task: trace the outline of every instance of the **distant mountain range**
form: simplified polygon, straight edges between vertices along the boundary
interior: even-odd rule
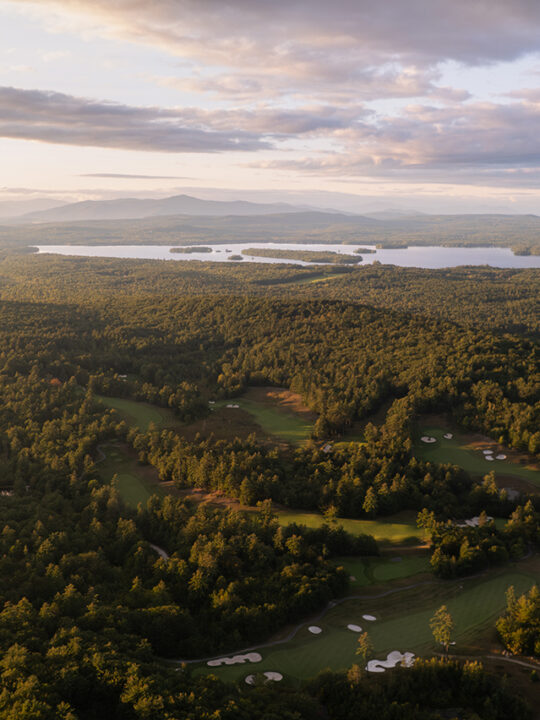
[[[35,212],[40,212],[64,205],[64,203],[60,201],[47,198],[39,198],[30,200],[4,200],[0,201],[0,219],[8,219],[20,217],[23,214],[27,214]]]
[[[256,216],[302,212],[306,210],[305,206],[296,206],[285,203],[277,203],[269,204],[244,201],[221,201],[205,200],[187,195],[178,195],[161,199],[145,199],[129,198],[99,201],[86,201],[67,204],[56,207],[23,214],[10,219],[19,223],[47,223],[108,220],[125,220],[178,215],[184,215],[204,217],[241,216]]]

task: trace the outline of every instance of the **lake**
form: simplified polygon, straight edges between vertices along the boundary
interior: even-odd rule
[[[37,246],[40,254],[48,253],[75,256],[183,261],[226,262],[231,263],[229,256],[233,254],[240,255],[244,249],[255,248],[287,249],[306,251],[320,251],[327,250],[345,254],[353,254],[356,245],[262,243],[251,243],[207,244],[203,246],[212,248],[212,252],[176,254],[170,252],[171,247],[181,246],[135,245],[43,245]],[[499,268],[540,268],[540,256],[516,256],[509,248],[493,247],[478,247],[474,248],[452,247],[412,246],[405,249],[378,249],[375,253],[362,255],[362,265],[378,261],[383,264],[434,269],[447,267],[488,265]],[[274,258],[249,257],[244,255],[243,262],[278,263],[305,265],[314,265],[303,261]],[[359,246],[375,250],[375,246],[366,245]]]

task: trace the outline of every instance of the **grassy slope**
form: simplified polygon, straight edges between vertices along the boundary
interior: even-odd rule
[[[225,680],[241,679],[251,672],[278,671],[290,679],[306,679],[326,668],[338,670],[350,667],[356,660],[357,634],[347,629],[347,624],[356,623],[368,631],[375,648],[375,657],[383,659],[390,650],[409,651],[428,654],[438,650],[434,645],[429,625],[430,619],[444,601],[455,621],[456,651],[462,643],[471,642],[505,607],[505,593],[508,586],[513,584],[518,594],[529,589],[536,578],[532,575],[513,568],[495,577],[479,581],[464,581],[462,591],[457,583],[451,586],[439,583],[401,592],[389,597],[370,600],[351,599],[331,609],[317,624],[324,632],[316,636],[308,632],[308,622],[292,640],[282,645],[259,649],[263,658],[261,663],[210,668],[205,665],[199,666],[197,673],[212,673]],[[362,619],[362,614],[372,614],[378,618],[374,623]]]
[[[265,432],[287,442],[294,444],[299,444],[305,441],[310,437],[313,425],[299,416],[280,408],[257,402],[249,398],[241,397],[217,402],[215,407],[224,407],[228,404],[238,404],[240,408],[251,414],[255,420]]]
[[[485,459],[480,448],[481,443],[475,443],[470,437],[455,431],[455,429],[422,425],[415,439],[414,449],[417,457],[436,463],[451,463],[459,466],[474,475],[484,475],[492,471],[497,475],[514,476],[540,486],[540,472],[532,467],[522,465],[512,461],[512,457],[508,455],[506,460],[495,460],[490,462]],[[423,435],[435,437],[438,441],[431,445],[424,443],[419,438]],[[449,440],[443,439],[443,433],[452,432],[455,436]],[[493,448],[496,443],[490,443],[485,446]]]
[[[144,505],[151,495],[162,492],[161,488],[150,480],[151,468],[144,467],[138,464],[135,458],[130,455],[127,448],[119,444],[111,444],[100,447],[106,458],[97,464],[98,471],[104,482],[110,483],[113,477],[117,475],[116,483],[120,496],[127,505],[135,509],[141,501]]]
[[[377,540],[397,543],[422,539],[422,532],[417,528],[414,513],[402,512],[395,516],[373,520],[349,519],[338,519],[338,524],[342,525],[349,532],[356,535],[363,534],[373,535]],[[305,525],[309,527],[319,527],[326,521],[322,515],[312,512],[297,512],[293,510],[284,509],[277,511],[278,519],[281,524],[287,524],[296,523]]]
[[[153,423],[156,427],[161,428],[168,427],[179,424],[179,421],[171,410],[165,409],[149,403],[141,402],[122,398],[99,396],[95,398],[108,408],[116,410],[122,419],[124,419],[128,425],[139,428],[144,431],[148,430],[149,425]]]
[[[412,576],[419,573],[428,572],[430,568],[428,553],[415,555],[377,558],[345,557],[336,559],[336,563],[343,566],[354,580],[351,580],[350,586],[352,590],[374,584]]]

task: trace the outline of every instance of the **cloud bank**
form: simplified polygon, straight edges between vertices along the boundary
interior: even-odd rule
[[[10,87],[0,87],[0,137],[16,139],[34,140],[52,143],[85,146],[95,146],[119,149],[166,152],[195,152],[254,151],[269,146],[257,134],[239,130],[230,132],[212,129],[204,125],[201,117],[195,119],[193,113],[172,109],[136,107],[116,103],[79,98],[61,93],[19,89]]]

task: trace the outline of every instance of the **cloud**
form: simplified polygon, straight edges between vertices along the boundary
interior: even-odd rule
[[[103,178],[122,179],[134,179],[167,180],[179,180],[194,179],[189,177],[183,176],[152,175],[136,174],[110,173],[86,173],[78,175],[78,177]]]
[[[9,87],[0,87],[0,137],[16,139],[33,140],[50,143],[172,153],[240,151],[252,151],[267,148],[268,144],[256,134],[240,130],[220,131],[205,125],[201,116],[194,120],[194,114],[182,109],[167,109],[152,107],[137,107],[111,102],[90,100],[60,93],[37,90],[25,90]]]
[[[16,0],[16,6],[40,11],[45,24],[65,26],[69,18],[84,30],[157,47],[183,60],[181,78],[165,78],[161,81],[191,92],[203,92],[238,101],[281,96],[364,100],[387,97],[416,97],[444,93],[445,88],[437,88],[438,68],[447,60],[473,65],[512,60],[527,54],[540,51],[540,3],[534,0],[388,0],[376,3],[366,0],[229,0],[162,0],[154,4],[142,0]]]
[[[152,3],[141,0],[16,0],[16,4],[42,8],[49,17],[52,7],[66,23],[66,13],[83,14],[104,32],[120,34],[134,41],[158,45],[177,55],[192,55],[225,65],[243,65],[247,58],[259,58],[271,48],[270,64],[278,57],[303,57],[304,63],[318,62],[319,53],[330,58],[337,53],[345,60],[362,51],[373,56],[399,57],[430,62],[452,59],[472,64],[512,59],[540,49],[540,4],[534,0],[430,0],[387,0],[377,3],[366,0],[276,0],[271,3],[261,0],[168,0]],[[205,43],[210,37],[214,41],[210,46]],[[294,55],[301,48],[301,55]]]
[[[507,186],[538,186],[540,175],[540,136],[537,131],[540,124],[540,105],[527,103],[499,104],[477,102],[455,107],[408,106],[400,116],[368,117],[335,135],[341,146],[339,150],[313,153],[306,157],[274,160],[251,164],[274,169],[301,171],[313,175],[390,178],[406,182],[411,181],[466,183]]]

